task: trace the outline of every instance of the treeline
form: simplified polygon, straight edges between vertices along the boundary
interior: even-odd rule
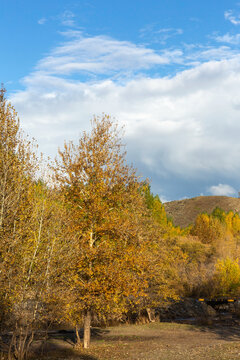
[[[88,348],[90,341],[90,328],[93,317],[103,323],[115,319],[121,320],[124,314],[146,310],[149,314],[154,307],[162,305],[170,299],[177,299],[182,296],[238,295],[240,283],[240,272],[238,263],[240,224],[239,216],[216,209],[212,215],[201,214],[194,225],[186,229],[175,228],[167,216],[159,197],[152,194],[148,182],[140,180],[135,169],[127,165],[125,149],[122,142],[122,129],[108,116],[93,119],[91,133],[83,133],[77,144],[66,143],[53,164],[44,166],[37,157],[35,144],[22,133],[16,111],[6,99],[4,88],[0,94],[0,308],[1,331],[11,331],[11,340],[1,342],[1,351],[8,351],[9,358],[22,359],[26,357],[37,329],[67,323],[76,328],[77,346],[80,346],[79,327],[84,326],[83,346]]]

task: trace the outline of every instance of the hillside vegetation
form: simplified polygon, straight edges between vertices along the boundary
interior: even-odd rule
[[[173,222],[175,226],[185,227],[191,224],[193,224],[199,213],[204,213],[211,214],[216,207],[220,208],[226,212],[232,211],[235,213],[240,213],[240,199],[238,198],[223,196],[201,196],[188,199],[186,199],[168,202],[164,204],[165,210],[167,215]]]

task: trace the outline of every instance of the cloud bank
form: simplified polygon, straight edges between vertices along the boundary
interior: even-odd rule
[[[64,140],[76,140],[82,131],[89,129],[89,121],[94,114],[100,115],[104,112],[113,116],[121,123],[125,125],[128,160],[134,164],[144,176],[152,179],[153,189],[165,198],[176,198],[210,192],[219,195],[225,193],[231,195],[238,184],[240,169],[239,155],[240,151],[239,135],[240,131],[240,56],[237,51],[227,46],[195,46],[179,49],[166,49],[159,51],[126,41],[121,41],[104,36],[86,37],[78,31],[71,31],[64,34],[65,38],[63,43],[51,51],[49,55],[39,61],[34,71],[23,79],[24,90],[12,94],[11,100],[21,117],[23,128],[37,139],[43,152],[54,157],[58,146],[62,146]],[[159,76],[158,71],[164,67],[179,63],[180,69],[171,76]],[[220,185],[210,187],[215,183]]]

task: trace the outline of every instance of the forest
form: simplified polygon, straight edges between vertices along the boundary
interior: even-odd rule
[[[123,129],[109,116],[94,117],[91,121],[91,133],[83,132],[77,143],[66,142],[54,161],[47,164],[38,153],[37,144],[22,131],[17,113],[6,97],[3,87],[0,94],[0,308],[1,333],[11,334],[6,339],[1,338],[0,349],[8,355],[8,359],[25,359],[36,334],[39,330],[53,328],[62,324],[67,324],[75,329],[77,341],[76,346],[88,348],[90,344],[90,329],[92,323],[107,324],[113,321],[121,323],[133,313],[147,312],[151,318],[151,310],[186,297],[197,297],[239,296],[240,292],[240,216],[232,211],[226,213],[217,207],[211,214],[199,214],[194,224],[185,228],[175,227],[168,217],[158,195],[153,194],[148,180],[139,178],[137,170],[126,163],[126,151],[123,141]],[[84,328],[83,340],[79,334],[80,328]]]

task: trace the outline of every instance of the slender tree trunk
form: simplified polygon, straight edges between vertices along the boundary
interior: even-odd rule
[[[41,212],[41,216],[39,225],[37,241],[36,240],[36,245],[32,259],[30,265],[28,273],[28,275],[26,283],[27,285],[29,281],[31,276],[32,270],[37,253],[40,245],[41,240],[42,228],[43,224],[43,220],[45,204],[43,202]]]
[[[3,224],[4,213],[5,205],[5,199],[6,195],[5,193],[6,189],[4,188],[6,188],[7,176],[6,171],[4,175],[4,179],[2,193],[1,198],[2,196],[1,203],[0,220],[0,228],[2,228]]]
[[[81,340],[79,334],[78,325],[75,326],[76,339],[77,339],[76,343],[76,347],[80,347],[81,343]]]
[[[90,331],[91,321],[91,314],[90,310],[86,310],[84,316],[84,330],[83,343],[83,347],[85,348],[89,348],[90,344],[91,330]],[[92,226],[90,231],[90,235],[89,244],[91,250],[92,248],[94,243],[93,236],[93,228]],[[90,262],[89,266],[92,271],[92,263]]]
[[[150,322],[155,322],[156,318],[155,320],[155,310],[150,308],[148,308],[146,309],[148,316]]]
[[[90,334],[91,318],[91,313],[88,309],[85,313],[84,318],[84,335],[83,344],[84,348],[89,348],[90,343],[90,339],[91,333]]]

